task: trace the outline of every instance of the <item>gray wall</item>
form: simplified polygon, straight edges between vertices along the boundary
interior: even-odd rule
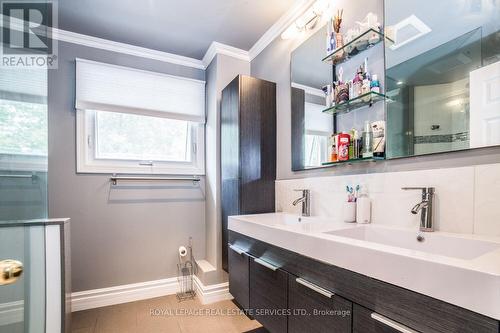
[[[251,61],[251,76],[277,82],[277,179],[305,178],[307,177],[352,174],[409,170],[430,169],[500,162],[500,147],[496,147],[457,152],[407,158],[374,163],[358,164],[350,166],[345,165],[328,168],[296,172],[291,171],[291,129],[290,76],[290,55],[293,49],[299,45],[307,36],[300,39],[282,40],[279,36],[256,57]],[[340,8],[344,8],[344,13],[352,11],[352,1],[340,0],[334,4]],[[370,4],[376,0],[370,0]]]
[[[59,68],[49,72],[49,186],[49,217],[71,217],[72,282],[74,291],[86,290],[172,277],[176,276],[177,248],[182,244],[186,244],[189,236],[193,236],[194,250],[196,258],[205,258],[205,219],[204,178],[199,187],[169,188],[164,184],[147,186],[129,185],[110,190],[109,175],[99,174],[76,174],[75,155],[75,128],[76,122],[74,105],[75,77],[75,57],[204,80],[204,71],[147,59],[61,42],[59,46]]]

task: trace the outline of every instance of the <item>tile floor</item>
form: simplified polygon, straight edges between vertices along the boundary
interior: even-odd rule
[[[243,332],[262,333],[266,332],[257,321],[253,320],[238,312],[238,308],[230,301],[224,301],[203,306],[197,299],[179,302],[174,295],[163,297],[99,308],[72,313],[72,333],[221,333],[239,333]]]

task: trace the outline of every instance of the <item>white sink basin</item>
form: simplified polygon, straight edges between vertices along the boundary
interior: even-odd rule
[[[500,244],[486,241],[433,233],[421,233],[424,239],[420,241],[417,238],[418,233],[413,231],[371,226],[361,226],[347,229],[326,232],[324,233],[328,234],[392,246],[444,256],[468,260],[476,258],[492,251],[500,249]]]
[[[328,219],[313,217],[300,218],[295,215],[281,213],[229,216],[228,229],[233,231],[300,254],[324,262],[429,296],[479,313],[500,320],[500,238],[489,238],[480,236],[446,233],[437,231],[433,233],[423,233],[424,242],[417,241],[418,230],[376,225],[356,225],[338,222]]]

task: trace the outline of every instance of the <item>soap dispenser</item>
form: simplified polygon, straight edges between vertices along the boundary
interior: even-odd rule
[[[360,194],[357,199],[356,210],[356,222],[360,224],[366,224],[371,223],[371,201],[369,197],[365,186],[363,186],[361,190]]]

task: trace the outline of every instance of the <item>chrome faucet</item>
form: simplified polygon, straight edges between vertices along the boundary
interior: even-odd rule
[[[298,191],[302,192],[302,196],[292,202],[292,205],[295,206],[300,203],[302,203],[302,210],[301,215],[306,217],[311,215],[310,214],[310,190],[306,189],[297,189],[294,191]]]
[[[414,206],[411,210],[411,214],[417,214],[421,211],[420,231],[426,232],[430,232],[434,231],[433,218],[433,201],[434,197],[435,189],[434,187],[403,187],[402,190],[422,190],[422,201]]]

